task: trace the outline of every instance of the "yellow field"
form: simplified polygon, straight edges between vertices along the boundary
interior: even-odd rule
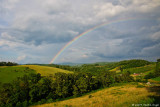
[[[23,66],[31,68],[29,69],[33,69],[38,73],[39,73],[43,76],[54,76],[54,74],[59,72],[66,73],[73,73],[73,72],[61,69],[57,68],[44,66],[34,65],[21,65]]]
[[[111,71],[115,71],[117,73],[121,72],[120,67],[116,67],[110,70]]]
[[[143,104],[148,104],[148,102],[144,102],[152,99],[148,97],[151,96],[156,96],[160,97],[160,95],[155,92],[150,91],[149,88],[150,87],[137,88],[136,85],[125,85],[123,86],[118,86],[104,89],[100,91],[93,93],[89,95],[87,95],[80,97],[67,100],[56,102],[48,104],[38,105],[33,107],[132,107],[132,104],[140,104],[140,102],[145,103]],[[91,95],[93,97],[88,97]]]

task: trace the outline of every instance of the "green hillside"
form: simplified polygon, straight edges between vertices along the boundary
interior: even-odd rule
[[[64,73],[73,73],[73,72],[66,70],[61,69],[53,67],[44,66],[34,65],[21,65],[24,67],[29,67],[29,68],[34,70],[38,73],[39,73],[43,76],[54,76],[54,74],[59,72]]]
[[[107,71],[112,70],[110,71],[115,71],[120,70],[117,73],[121,70],[119,69],[125,69],[134,68],[146,66],[150,64],[154,64],[153,63],[145,60],[137,59],[134,59],[130,60],[125,60],[118,62],[104,62],[94,63],[88,64],[84,64],[80,66],[72,66],[64,65],[48,64],[42,64],[42,66],[47,66],[54,67],[66,70],[80,72],[87,72],[91,73],[95,75],[99,74],[100,72]]]
[[[33,70],[28,68],[29,67],[17,66],[1,66],[0,69],[0,82],[3,83],[8,83],[14,80],[18,77],[20,77],[26,74],[33,73],[37,73]]]
[[[21,65],[17,66],[1,66],[0,69],[0,82],[3,83],[8,83],[14,80],[18,77],[21,77],[26,74],[33,73],[39,73],[43,76],[54,76],[54,74],[59,72],[66,73],[71,73],[73,72],[61,69],[50,67],[45,66],[31,65]]]
[[[129,71],[131,72],[129,73],[145,73],[151,71],[155,69],[155,64],[149,64],[151,65],[147,65],[139,67],[131,68],[123,69],[124,72]]]

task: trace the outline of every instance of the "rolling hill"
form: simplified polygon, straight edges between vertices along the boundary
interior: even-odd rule
[[[73,73],[73,72],[66,70],[61,69],[53,67],[44,66],[36,65],[21,65],[25,67],[29,67],[29,68],[34,70],[38,73],[39,73],[43,76],[54,76],[54,74],[59,72],[66,73]]]
[[[0,82],[3,83],[8,83],[14,80],[18,77],[20,77],[26,74],[26,75],[30,73],[37,73],[33,70],[28,68],[29,67],[19,66],[1,66],[0,69]]]
[[[73,72],[57,68],[44,66],[32,65],[21,65],[17,66],[1,66],[0,69],[0,82],[3,83],[8,83],[14,80],[18,77],[21,77],[26,74],[26,75],[30,73],[39,73],[43,76],[54,76],[54,74],[59,72],[66,73],[71,73]]]

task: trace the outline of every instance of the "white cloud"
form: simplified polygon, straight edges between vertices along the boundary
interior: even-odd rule
[[[82,58],[87,58],[89,56],[85,54],[84,55],[83,53]]]
[[[160,4],[159,0],[133,0],[131,5],[129,6],[131,10],[136,11],[134,12],[138,12],[147,13],[154,12],[156,8],[160,6]]]
[[[102,18],[108,17],[112,17],[119,14],[120,13],[125,11],[125,8],[123,6],[119,5],[114,5],[111,3],[106,3],[99,5],[95,5],[94,8],[96,12],[96,16],[99,17],[104,17]]]
[[[1,37],[4,39],[10,39],[11,40],[12,39],[16,39],[14,37],[10,35],[6,32],[2,32],[4,33],[1,33]]]
[[[19,56],[17,59],[18,62],[21,62],[19,61],[25,60],[26,56],[27,55],[22,55],[23,56]]]
[[[157,32],[152,35],[151,34],[151,38],[155,41],[156,41],[160,40],[160,31],[158,32]]]

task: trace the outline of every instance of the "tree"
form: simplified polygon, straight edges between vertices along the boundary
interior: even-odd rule
[[[157,62],[160,62],[160,59],[157,59]]]
[[[120,71],[123,72],[123,68],[124,67],[120,66]]]
[[[159,60],[158,62],[159,58],[156,63],[155,72],[154,72],[156,77],[159,76],[160,76],[160,62]]]

